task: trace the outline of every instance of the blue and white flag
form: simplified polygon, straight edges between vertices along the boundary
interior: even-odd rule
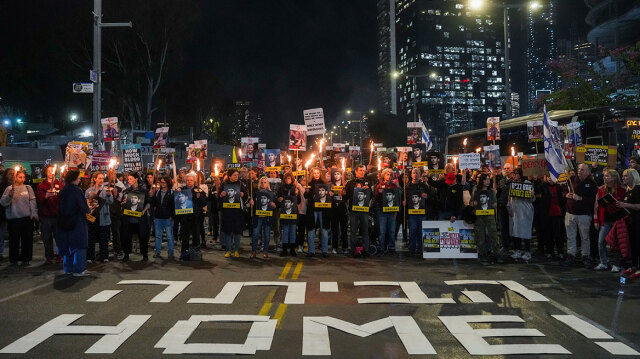
[[[422,131],[422,140],[426,147],[426,151],[430,151],[433,145],[432,141],[431,141],[429,133],[422,120],[420,116],[418,116]]]
[[[563,152],[559,145],[553,140],[553,128],[548,116],[547,110],[545,104],[544,109],[543,123],[544,129],[544,145],[545,155],[551,179],[556,183],[561,174],[565,172]]]

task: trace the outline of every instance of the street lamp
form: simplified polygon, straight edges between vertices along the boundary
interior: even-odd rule
[[[504,48],[505,84],[505,97],[506,95],[505,107],[507,118],[511,117],[511,99],[510,76],[510,70],[509,66],[510,62],[509,56],[508,35],[508,9],[516,9],[524,7],[524,4],[508,4],[504,2],[500,3],[491,2],[492,5],[503,9],[503,22],[504,44]],[[469,7],[474,10],[479,10],[485,5],[485,0],[469,0]],[[543,6],[536,0],[529,2],[529,8],[532,10],[537,10]]]
[[[78,115],[74,113],[72,114],[71,114],[69,118],[71,122],[76,122],[78,118]]]

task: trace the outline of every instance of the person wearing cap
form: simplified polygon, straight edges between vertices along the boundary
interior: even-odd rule
[[[456,219],[461,218],[464,205],[463,198],[463,186],[457,182],[455,172],[448,172],[443,180],[433,181],[432,184],[438,191],[438,203],[439,207],[438,216],[438,220],[448,220],[453,223]]]

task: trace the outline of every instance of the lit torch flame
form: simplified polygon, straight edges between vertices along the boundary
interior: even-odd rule
[[[511,155],[512,157],[515,156],[515,147],[512,146],[511,149]]]
[[[374,144],[375,143],[371,142],[371,147],[370,145],[371,150],[372,154],[374,150]]]
[[[14,167],[14,171],[17,172],[20,170],[20,166],[18,165]]]
[[[239,149],[239,157],[242,158],[242,149]]]
[[[64,173],[66,166],[67,165],[63,165],[60,170],[60,174],[62,175]]]
[[[156,170],[156,171],[160,171],[161,166],[162,162],[161,158],[158,162],[158,164]]]
[[[54,178],[56,173],[57,168],[57,164],[54,164],[53,173]]]
[[[463,142],[463,146],[467,146],[468,139],[466,138],[464,138]]]
[[[325,140],[326,139],[322,138],[319,143],[319,148],[318,152],[323,152],[324,148],[323,146],[325,141]]]
[[[199,173],[200,169],[200,163],[199,159],[196,159],[197,165],[197,170]]]
[[[476,149],[476,153],[480,153],[482,149],[479,147],[477,148]]]
[[[217,162],[215,165],[214,163],[214,172],[216,177],[220,176],[219,175],[218,166]]]
[[[113,169],[116,163],[116,159],[115,158],[111,158],[109,162],[108,169]]]
[[[345,161],[347,160],[343,157],[341,160],[342,164],[342,168],[343,172],[346,171]]]
[[[305,168],[308,169],[308,168],[311,164],[313,161],[315,157],[315,153],[313,153],[312,152],[311,157],[305,164]]]
[[[382,163],[382,162],[381,158],[378,158],[378,171],[381,171]]]
[[[291,157],[292,156],[288,155],[287,156],[288,163],[291,163]]]

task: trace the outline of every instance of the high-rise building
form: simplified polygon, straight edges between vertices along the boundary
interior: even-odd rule
[[[377,0],[377,25],[378,47],[378,65],[377,69],[378,77],[378,110],[385,114],[397,114],[397,100],[396,79],[391,75],[396,69],[396,47],[395,24],[395,0]]]
[[[232,139],[235,143],[239,143],[242,137],[260,137],[262,134],[262,130],[261,126],[262,122],[262,114],[251,111],[251,105],[250,101],[236,101],[232,112],[231,117],[233,123],[231,131]]]
[[[538,97],[556,91],[557,87],[557,76],[551,71],[547,65],[547,61],[551,60],[556,58],[557,52],[556,30],[557,22],[556,16],[557,12],[557,3],[555,0],[545,1],[543,8],[527,8],[522,11],[526,11],[527,33],[527,38],[528,44],[526,52],[527,58],[527,108],[528,112],[537,112],[537,106],[535,102]]]
[[[505,113],[505,89],[503,17],[502,10],[496,7],[488,7],[479,12],[468,8],[468,1],[458,0],[396,0],[396,42],[398,78],[398,115],[409,121],[420,116],[431,131],[436,148],[443,149],[448,134],[485,126],[487,117],[500,116]]]
[[[587,40],[598,48],[601,47],[608,49],[616,48],[631,45],[640,40],[640,2],[636,0],[584,0],[590,10],[585,20],[592,27],[587,36]]]

